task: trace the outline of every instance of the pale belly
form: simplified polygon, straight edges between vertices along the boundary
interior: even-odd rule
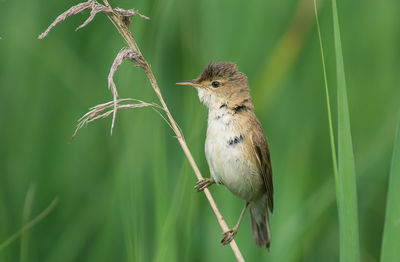
[[[210,119],[208,128],[205,149],[206,157],[209,165],[212,178],[216,181],[216,183],[225,185],[232,193],[244,200],[249,201],[255,200],[263,194],[265,186],[256,166],[248,159],[246,158],[245,151],[245,143],[243,142],[245,134],[235,133],[234,123],[232,121],[227,124],[228,119]]]

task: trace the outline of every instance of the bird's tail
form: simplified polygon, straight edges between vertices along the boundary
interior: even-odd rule
[[[269,252],[270,248],[271,238],[269,222],[268,208],[265,201],[258,201],[251,206],[250,211],[251,225],[254,239],[257,246],[261,247],[265,245]]]

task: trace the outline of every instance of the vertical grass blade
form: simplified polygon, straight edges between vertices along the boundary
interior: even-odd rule
[[[338,106],[338,164],[337,162],[331,110],[324,54],[316,4],[316,0],[314,0],[314,9],[316,18],[320,47],[324,77],[327,105],[332,156],[336,186],[336,190],[339,219],[340,243],[340,261],[360,261],[359,246],[357,196],[354,158],[352,145],[350,123],[349,113],[347,101],[347,94],[343,58],[340,36],[340,32],[336,5],[336,1],[332,0],[334,29],[335,47],[338,85],[337,90],[338,94],[337,98]]]
[[[318,10],[316,0],[314,0],[314,9],[316,21],[317,29],[319,40],[321,56],[323,72],[324,81],[326,97],[329,128],[330,137],[331,151],[332,156],[333,168],[335,178],[336,188],[338,191],[338,173],[336,151],[335,139],[333,127],[333,123],[331,110],[330,99],[328,84],[326,69],[325,59],[323,46],[319,21],[318,14]]]
[[[28,223],[31,215],[34,200],[36,192],[36,188],[35,184],[31,183],[28,190],[25,198],[23,211],[22,220],[22,226]],[[28,257],[29,257],[28,253],[29,245],[29,231],[22,231],[21,237],[20,254],[20,262],[25,262],[29,261]]]
[[[399,257],[400,252],[399,248],[400,238],[400,207],[399,203],[400,197],[400,132],[400,120],[398,123],[396,138],[394,144],[393,155],[391,167],[391,171],[389,179],[388,194],[387,198],[386,215],[383,237],[381,256],[381,262],[397,261]]]
[[[340,261],[345,262],[354,262],[360,260],[359,244],[358,221],[357,195],[356,184],[355,166],[354,159],[350,123],[345,75],[343,58],[336,0],[332,0],[334,38],[336,59],[337,77],[338,134],[338,167],[337,192],[338,211],[339,217],[340,245]]]

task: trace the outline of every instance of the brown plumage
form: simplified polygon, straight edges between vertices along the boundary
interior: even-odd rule
[[[259,246],[265,246],[269,249],[271,241],[268,212],[273,212],[273,193],[272,172],[269,146],[261,125],[253,111],[254,107],[249,91],[249,85],[246,75],[238,71],[236,64],[232,63],[216,62],[218,63],[210,63],[195,80],[177,83],[183,85],[189,85],[197,88],[200,100],[209,108],[208,126],[205,151],[211,174],[211,178],[202,180],[196,185],[196,189],[200,191],[214,183],[225,185],[233,194],[246,201],[246,204],[236,226],[227,232],[221,242],[226,245],[234,238],[247,207],[250,206],[251,225],[255,242]]]
[[[247,77],[242,73],[237,70],[237,68],[236,64],[229,62],[223,63],[225,62],[218,62],[216,63],[211,63],[203,70],[201,74],[196,80],[198,82],[207,81],[215,79],[228,79],[231,81],[235,81],[239,79],[243,79]]]

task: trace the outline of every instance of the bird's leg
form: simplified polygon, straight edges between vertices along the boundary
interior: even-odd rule
[[[196,183],[196,184],[194,188],[199,192],[204,190],[204,189],[209,187],[210,186],[215,183],[215,182],[213,178],[204,178],[200,180]]]
[[[237,232],[241,222],[244,216],[246,210],[249,204],[247,201],[242,211],[237,223],[234,227],[234,228],[227,231],[223,233],[224,237],[221,241],[222,244],[225,245],[229,244],[234,238]]]

